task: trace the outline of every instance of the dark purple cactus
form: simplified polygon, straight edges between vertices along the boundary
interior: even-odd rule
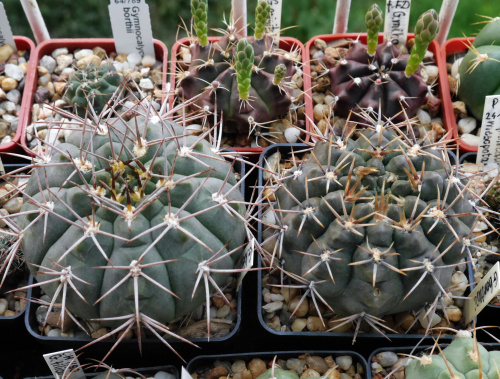
[[[289,111],[292,100],[285,81],[289,81],[295,72],[295,67],[290,57],[274,48],[272,36],[263,34],[259,40],[260,32],[253,37],[243,37],[236,32],[234,26],[230,24],[223,38],[218,41],[203,45],[203,39],[198,34],[198,39],[190,46],[191,60],[189,68],[178,76],[176,94],[182,102],[201,94],[201,98],[191,105],[192,110],[206,109],[217,114],[218,120],[223,117],[224,131],[228,133],[249,133],[257,122],[257,124],[273,121]],[[240,59],[245,60],[244,66],[247,80],[243,86],[249,91],[244,95],[240,94],[238,88],[238,76],[241,81],[242,73],[235,74],[239,66],[235,63]],[[237,54],[238,41],[246,38],[253,50],[253,59],[248,55]],[[279,84],[275,82],[275,70],[277,66],[282,64],[286,67],[286,74]],[[256,20],[269,16],[262,4],[268,5],[265,1],[258,3]],[[280,65],[278,77],[282,77],[282,67]]]
[[[420,69],[414,74],[408,77],[404,74],[410,55],[402,54],[400,50],[389,42],[379,45],[374,56],[370,57],[367,51],[367,46],[359,42],[354,42],[347,54],[333,67],[329,68],[329,74],[332,94],[338,98],[334,107],[335,114],[342,117],[347,118],[352,110],[359,111],[359,107],[371,109],[377,113],[389,118],[394,117],[394,122],[404,121],[405,117],[401,107],[405,107],[407,117],[413,117],[419,108],[426,103],[428,87],[420,73]],[[353,113],[350,119],[359,119]],[[381,110],[378,109],[381,103]]]

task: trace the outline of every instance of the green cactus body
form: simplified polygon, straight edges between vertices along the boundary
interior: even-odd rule
[[[255,37],[244,37],[236,33],[230,26],[224,37],[217,42],[209,43],[204,47],[200,40],[189,46],[191,53],[191,62],[185,74],[178,78],[176,93],[178,98],[185,101],[202,94],[200,99],[190,107],[194,111],[203,108],[218,114],[218,121],[223,115],[224,125],[224,132],[229,133],[248,133],[251,127],[249,120],[258,123],[265,123],[277,119],[289,111],[292,101],[288,87],[273,84],[275,68],[282,63],[286,68],[286,77],[289,81],[295,72],[293,61],[277,50],[273,44],[273,38],[265,33],[261,38]],[[253,47],[253,59],[250,54],[241,57],[254,68],[250,70],[245,67],[245,76],[241,73],[240,55],[243,51],[237,49],[243,39],[248,40],[248,46],[244,49],[249,50],[249,46]],[[258,17],[263,17],[265,12],[260,12]],[[258,3],[257,9],[262,8],[262,4]]]
[[[68,104],[74,106],[77,113],[83,117],[90,103],[97,114],[102,111],[106,104],[118,87],[123,79],[122,75],[116,72],[115,68],[111,65],[107,64],[103,64],[97,67],[92,64],[81,70],[76,70],[70,77],[64,97]]]
[[[417,49],[412,56],[403,53],[395,46],[388,42],[378,45],[378,31],[382,20],[381,11],[377,6],[373,6],[366,15],[366,22],[368,30],[367,39],[368,46],[356,40],[352,45],[344,57],[335,62],[326,54],[322,60],[323,64],[327,67],[330,80],[330,89],[336,100],[333,106],[335,115],[357,121],[362,119],[356,115],[351,113],[352,110],[357,111],[361,108],[371,110],[397,122],[405,121],[405,117],[413,118],[419,108],[427,102],[428,87],[421,75],[419,67],[428,45],[434,39],[428,29],[435,31],[434,23],[428,21],[427,13],[435,14],[429,11],[422,16],[426,22],[417,25],[415,37]],[[404,107],[406,115],[402,113],[402,107]]]
[[[29,263],[51,268],[70,267],[73,274],[92,285],[74,281],[74,285],[87,301],[83,301],[74,291],[68,290],[66,303],[69,310],[83,319],[118,317],[134,313],[134,281],[129,279],[115,289],[112,294],[94,305],[97,300],[115,286],[131,271],[127,269],[109,268],[113,266],[131,267],[136,262],[153,265],[142,268],[143,272],[179,297],[178,299],[139,275],[138,282],[140,312],[162,323],[168,322],[187,314],[205,301],[204,283],[202,279],[192,299],[198,266],[218,252],[236,251],[212,265],[213,269],[233,269],[241,251],[236,249],[243,244],[246,237],[244,221],[221,206],[216,207],[221,195],[236,214],[245,215],[245,206],[239,203],[243,198],[237,190],[227,193],[236,183],[231,166],[212,151],[207,141],[191,137],[175,137],[185,134],[179,125],[166,121],[160,123],[140,117],[126,123],[120,119],[109,119],[102,133],[95,133],[87,128],[86,133],[74,131],[53,154],[49,164],[38,166],[27,184],[26,193],[33,201],[25,201],[22,211],[39,210],[38,201],[43,205],[48,198],[53,199],[53,210],[58,216],[48,214],[47,231],[42,217],[24,233],[22,248]],[[108,234],[96,233],[95,237],[111,263],[106,261],[92,238],[86,238],[75,246],[85,233],[74,224],[82,225],[82,220],[93,220],[99,230]],[[211,275],[218,285],[224,283],[229,274],[217,272]],[[200,155],[197,161],[189,158],[183,142]],[[39,274],[41,270],[31,266],[35,278],[40,282],[47,280],[47,275]],[[35,214],[22,217],[19,221],[23,228],[34,220]],[[43,285],[44,290],[52,296],[58,283]],[[71,160],[81,162],[82,157],[88,157],[77,173]],[[138,145],[136,133],[144,139],[142,147]],[[114,208],[123,210],[124,215],[115,213]],[[90,196],[84,189],[92,189],[94,195]],[[85,147],[92,148],[93,153],[88,155]],[[173,258],[175,262],[157,264]],[[115,326],[115,321],[109,321],[109,326]],[[60,259],[69,248],[69,254]],[[140,207],[141,212],[133,214]]]
[[[451,378],[449,368],[453,372],[456,378],[477,379],[481,377],[479,369],[479,362],[480,360],[482,377],[486,379],[497,379],[499,375],[500,365],[500,351],[488,351],[481,344],[476,344],[469,331],[460,331],[450,345],[442,350],[442,355],[433,355],[428,359],[415,359],[410,362],[406,369],[406,379],[414,379],[421,378],[432,379]],[[447,367],[446,362],[450,368]]]
[[[254,34],[256,39],[259,40],[263,38],[265,34],[267,24],[271,11],[271,7],[269,3],[265,0],[260,0],[257,5],[256,10],[255,21],[255,32]]]
[[[285,370],[277,368],[271,369],[273,368],[269,369],[265,372],[257,377],[257,379],[275,379],[273,378],[280,379],[299,379],[299,376],[294,372],[289,370]]]
[[[193,18],[193,25],[201,46],[208,46],[208,36],[207,17],[207,13],[208,7],[207,0],[191,0],[191,11]]]
[[[469,235],[475,216],[453,217],[447,218],[440,213],[443,204],[453,204],[446,214],[471,212],[472,208],[468,201],[458,197],[458,189],[453,186],[448,187],[448,174],[437,150],[425,149],[426,153],[419,152],[420,146],[409,147],[397,140],[398,135],[394,130],[386,129],[380,133],[370,129],[362,133],[364,137],[342,143],[318,142],[303,164],[285,173],[276,192],[276,217],[282,217],[285,228],[281,257],[284,261],[284,269],[309,281],[337,314],[350,315],[364,313],[379,317],[389,314],[418,309],[425,303],[434,301],[440,290],[435,280],[425,273],[423,263],[433,261],[432,267],[452,265],[467,256],[462,251],[462,243],[456,241],[455,233],[459,236]],[[433,270],[437,280],[445,288],[449,285],[454,266]],[[391,145],[391,152],[384,153],[376,146]],[[414,211],[413,221],[422,213],[422,219],[414,225],[409,222]],[[425,164],[423,180],[415,179],[414,172],[418,178]],[[422,269],[399,272],[398,271],[418,267]],[[272,252],[274,247],[264,245],[267,251]],[[424,274],[424,278],[415,289],[411,291]],[[440,253],[447,251],[442,257],[434,261]],[[452,231],[445,223],[451,224]]]
[[[500,76],[496,75],[500,68],[500,19],[494,19],[486,25],[476,37],[472,46],[463,59],[459,67],[459,79],[458,98],[465,103],[475,118],[482,119],[483,115],[485,96],[496,95],[500,95]]]

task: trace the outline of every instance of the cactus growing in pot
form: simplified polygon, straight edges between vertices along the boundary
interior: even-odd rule
[[[117,112],[115,118],[100,115],[81,118],[63,110],[56,110],[71,120],[72,129],[64,143],[47,145],[47,153],[33,164],[34,171],[25,187],[19,189],[26,199],[19,215],[4,217],[17,233],[16,244],[21,246],[33,274],[46,293],[53,297],[48,312],[57,301],[63,307],[61,317],[65,317],[65,307],[73,315],[85,320],[97,320],[101,325],[117,328],[101,338],[135,329],[138,336],[143,328],[158,336],[165,333],[174,334],[164,325],[188,314],[208,299],[213,289],[229,304],[221,288],[230,274],[238,271],[236,266],[247,236],[245,202],[238,188],[240,184],[233,173],[231,163],[225,161],[202,136],[190,136],[184,127],[160,117],[146,97],[132,109],[138,116],[126,121]],[[210,336],[210,317],[207,313],[208,332]]]
[[[417,310],[430,304],[434,307],[446,297],[461,296],[450,289],[450,281],[458,263],[468,258],[467,248],[474,223],[478,215],[473,207],[465,179],[456,175],[439,145],[414,140],[389,122],[383,123],[373,122],[367,114],[364,123],[372,125],[365,131],[351,131],[347,136],[324,138],[316,143],[310,154],[299,164],[281,174],[275,174],[263,190],[274,192],[275,202],[270,204],[266,218],[270,227],[263,232],[263,250],[267,252],[264,259],[268,265],[277,260],[282,264],[278,265],[292,280],[292,284],[281,283],[279,287],[303,288],[306,292],[301,302],[309,296],[317,303],[321,302],[338,316],[346,316],[344,322],[364,320],[376,329],[383,327],[380,318],[395,313]]]
[[[270,6],[266,1],[260,0],[256,8],[255,34],[251,37],[243,37],[231,21],[221,39],[215,42],[209,42],[207,35],[207,0],[193,0],[191,4],[194,28],[197,36],[189,47],[191,58],[188,69],[176,73],[176,95],[181,100],[196,99],[190,107],[191,110],[204,109],[214,115],[208,119],[211,125],[215,125],[218,120],[223,120],[223,131],[230,134],[265,135],[272,140],[272,135],[265,130],[266,124],[288,113],[293,100],[290,93],[288,82],[295,72],[293,53],[285,53],[274,46],[272,37],[265,31],[270,12]]]
[[[406,368],[406,379],[426,378],[430,379],[439,378],[451,378],[455,379],[464,378],[498,378],[500,374],[500,352],[495,350],[491,351],[486,350],[473,336],[471,332],[462,330],[457,332],[456,336],[449,346],[443,349],[438,346],[441,354],[435,355],[431,354],[418,357],[414,357]]]
[[[486,25],[477,36],[460,64],[458,72],[459,76],[458,98],[465,103],[475,118],[482,119],[483,115],[485,96],[500,94],[500,82],[492,72],[498,72],[500,60],[500,18],[497,17],[488,21]]]
[[[389,41],[378,45],[378,36],[380,27],[382,23],[382,12],[376,4],[371,7],[366,16],[367,34],[367,46],[357,40],[353,42],[346,54],[341,56],[337,61],[333,61],[326,56],[322,61],[326,68],[325,72],[330,77],[330,90],[335,99],[333,109],[336,115],[345,118],[349,117],[352,110],[359,108],[372,110],[379,114],[379,103],[382,103],[381,113],[386,117],[391,118],[396,122],[404,121],[405,117],[400,108],[404,106],[407,117],[413,117],[419,108],[427,102],[428,86],[422,78],[419,66],[423,59],[428,46],[437,34],[438,30],[438,15],[434,10],[430,10],[421,15],[415,27],[415,43],[410,55],[402,52]],[[361,120],[360,116],[352,115],[350,119]]]

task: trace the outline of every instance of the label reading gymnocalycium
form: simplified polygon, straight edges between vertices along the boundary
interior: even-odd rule
[[[242,271],[239,276],[237,282],[237,290],[239,290],[242,283],[243,278],[247,273],[250,268],[252,268],[254,259],[255,244],[256,242],[254,237],[250,237],[249,242],[246,247],[239,266]]]
[[[2,2],[0,2],[0,47],[7,44],[12,46],[16,51],[17,49],[13,35],[7,16],[4,6]]]
[[[143,57],[147,55],[155,57],[150,15],[149,11],[149,7],[144,0],[111,0],[111,4],[108,6],[109,10],[113,35],[117,52],[126,54],[137,53]]]
[[[69,373],[72,372],[71,377],[73,379],[85,379],[86,377],[83,371],[76,355],[73,349],[72,349],[62,351],[46,354],[43,355],[53,375],[57,379],[68,376]],[[66,376],[62,375],[66,374]]]
[[[282,4],[282,0],[267,0],[268,4],[271,6],[271,10],[269,20],[267,26],[268,26],[268,30],[272,33],[274,40],[275,45],[279,45],[280,32],[281,26],[281,18]]]
[[[480,142],[477,154],[476,163],[481,163],[486,164],[490,162],[500,163],[500,95],[493,95],[491,96],[486,96],[481,127]]]
[[[406,44],[408,30],[411,0],[387,0],[386,5],[384,33],[384,42],[390,41],[399,48],[400,48]]]
[[[471,322],[484,307],[496,296],[500,293],[500,262],[497,262],[488,272],[479,283],[469,296],[470,300],[464,302],[464,308],[465,321],[467,324]]]

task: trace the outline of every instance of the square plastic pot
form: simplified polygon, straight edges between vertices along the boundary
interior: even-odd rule
[[[176,367],[172,365],[164,365],[166,366],[144,367],[136,369],[131,369],[147,377],[153,377],[156,373],[160,371],[164,371],[170,374],[174,375],[175,379],[180,379],[179,373]],[[54,379],[54,376],[49,375],[45,376],[27,377],[26,379]],[[94,377],[104,370],[100,369],[100,372],[95,372],[89,371],[85,372],[86,376],[90,378]],[[80,361],[80,365],[84,363]],[[114,367],[112,368],[118,369],[118,367]],[[127,372],[123,373],[127,375]],[[129,367],[130,365],[126,366]],[[48,365],[47,368],[48,370]]]
[[[170,86],[171,94],[169,104],[170,102],[170,109],[172,109],[176,101],[175,96],[176,80],[177,56],[182,46],[189,46],[192,42],[191,38],[186,37],[179,40],[173,45],[171,52],[171,62],[170,75],[171,73]],[[302,55],[302,61],[304,64],[304,45],[297,39],[290,37],[280,37],[279,48],[286,51],[292,51],[292,49],[299,47]],[[264,150],[264,148],[248,147],[232,147],[229,149],[242,153],[260,155]],[[221,37],[208,37],[209,43],[217,42],[223,38]],[[305,92],[305,87],[306,75],[303,75],[304,84],[303,89]],[[306,131],[309,131],[309,124],[306,118]],[[309,141],[309,135],[306,133],[305,141]],[[307,98],[307,94],[303,98]]]
[[[450,138],[457,139],[461,151],[466,152],[477,152],[479,147],[466,144],[459,136],[457,124],[457,118],[453,111],[452,98],[449,85],[447,71],[445,71],[442,80],[439,81],[443,88],[443,96],[446,100],[446,105],[448,108],[445,114],[445,123],[447,131],[451,131],[451,135]],[[468,46],[475,40],[474,36],[469,38],[452,38],[445,42],[441,48],[442,58],[446,70],[446,62],[448,56],[458,53],[462,54],[468,51]]]
[[[278,332],[270,328],[265,321],[262,312],[263,301],[262,290],[262,280],[267,271],[258,271],[257,296],[257,308],[258,318],[261,326],[268,334],[272,335],[271,339],[282,345],[293,348],[307,346],[319,346],[326,343],[346,343],[351,344],[353,337],[353,333],[323,332],[298,332],[288,331]],[[418,343],[423,338],[431,339],[431,337],[420,334],[398,334],[389,332],[385,334],[387,338],[377,333],[358,333],[356,340],[356,351],[366,351],[366,346],[376,342],[379,346],[405,346]],[[293,152],[302,151],[310,147],[304,144],[277,144],[268,147],[261,155],[260,160],[262,168],[266,158],[278,151],[284,154],[288,154],[293,148]],[[261,191],[265,183],[262,176],[262,170],[260,170],[258,180],[258,185]],[[262,243],[262,223],[258,224],[258,242]],[[451,164],[455,164],[456,158],[454,153],[448,152]],[[452,339],[453,335],[442,335],[439,340],[448,341]],[[263,266],[259,256],[259,267]]]
[[[103,48],[108,54],[116,51],[114,39],[110,38],[89,38],[83,39],[51,39],[43,42],[37,46],[33,59],[33,84],[30,89],[30,93],[26,93],[26,116],[23,123],[18,125],[22,132],[21,142],[26,152],[30,153],[26,137],[27,127],[31,122],[31,112],[34,102],[34,96],[37,88],[38,76],[37,69],[38,63],[43,56],[47,55],[51,55],[53,51],[59,48],[67,48],[71,53],[77,49],[92,49],[98,46]],[[158,40],[153,39],[156,59],[162,63],[162,91],[166,94],[166,88],[168,64],[168,50],[164,43]]]
[[[39,327],[36,317],[37,304],[28,303],[24,321],[28,332],[38,342],[45,347],[49,347],[51,351],[58,351],[73,348],[79,348],[95,340],[89,336],[84,338],[74,337],[51,337],[40,334]],[[229,334],[223,337],[201,338],[193,338],[187,339],[203,349],[221,349],[225,347],[230,346],[236,342],[241,332],[240,326],[242,321],[242,299],[243,285],[238,289],[237,304],[237,310],[238,314],[234,327]],[[173,354],[160,340],[155,337],[145,339],[142,339],[142,351],[147,351],[153,354],[158,352],[158,349],[163,349],[161,353],[165,353],[165,357],[175,358]],[[166,341],[184,358],[194,351],[198,352],[199,350],[183,341],[173,338]],[[100,353],[109,351],[118,339],[115,338],[102,340],[93,345],[87,347],[84,351],[88,350],[94,352]],[[123,351],[127,353],[133,351],[138,353],[138,342],[136,338],[131,339],[123,339],[117,347],[117,351]],[[246,170],[245,165],[236,160],[234,167],[234,171],[239,173],[244,178]],[[30,297],[38,299],[41,295],[40,287],[33,287]],[[241,182],[241,192],[245,197],[245,182]],[[36,281],[31,275],[30,280]]]
[[[319,35],[312,38],[306,43],[303,59],[306,63],[303,68],[304,72],[304,92],[309,95],[305,97],[306,101],[306,111],[308,120],[314,120],[313,110],[314,106],[312,97],[313,91],[312,87],[311,72],[312,59],[310,56],[310,52],[316,39],[321,39],[327,43],[341,39],[359,40],[361,43],[366,44],[367,38],[367,33],[347,33],[345,34],[333,34]],[[442,120],[445,128],[447,131],[446,122],[447,118],[445,112],[449,112],[450,107],[446,106],[444,96],[446,92],[445,88],[443,85],[443,80],[447,83],[446,63],[442,60],[441,51],[436,41],[432,41],[428,48],[433,54],[439,74],[438,73],[439,80],[437,84],[437,92],[442,102],[440,114]],[[379,44],[383,42],[383,34],[379,34]],[[409,33],[407,39],[414,38],[414,34]],[[313,131],[314,129],[311,124],[307,129]]]
[[[33,92],[33,88],[35,85],[36,67],[37,67],[35,56],[35,45],[31,39],[21,36],[15,36],[14,39],[18,50],[25,50],[29,53],[28,68],[25,78],[25,83],[21,100],[21,110],[19,115],[18,126],[15,137],[8,143],[0,145],[0,154],[3,162],[16,163],[17,158],[4,154],[5,153],[14,153],[20,151],[23,137],[23,127],[26,123],[26,118],[29,117],[30,110],[29,101],[29,97]]]
[[[493,325],[498,326],[499,323],[498,318],[500,314],[500,306],[496,305],[488,304],[477,316],[479,326]],[[460,164],[467,163],[476,163],[477,153],[471,152],[465,154],[460,157]],[[469,283],[475,283],[474,272],[474,268],[472,263],[468,263],[469,277]],[[497,328],[493,328],[488,330],[494,335],[500,338],[500,330]],[[475,288],[476,284],[471,286],[471,291]]]
[[[17,314],[13,316],[0,316],[0,331],[8,336],[12,335],[13,339],[19,333],[21,329],[25,332],[24,322],[23,322],[25,313],[30,303],[27,300],[26,307]],[[4,168],[7,174],[8,173],[16,170],[20,170],[27,165],[17,164],[3,164]],[[17,288],[7,281],[4,284],[0,290],[2,294],[4,293]],[[26,265],[24,265],[22,277],[28,281],[28,284],[31,284],[31,277],[28,269]],[[31,289],[28,288],[26,298],[30,300],[31,294]],[[3,276],[3,272],[0,276],[0,281]]]
[[[362,378],[367,378],[367,373],[369,369],[366,361],[360,353],[353,351],[334,350],[330,351],[328,350],[292,351],[278,351],[266,350],[262,352],[254,352],[234,354],[214,355],[205,355],[199,356],[191,360],[186,367],[187,371],[191,374],[195,373],[197,370],[209,367],[216,361],[230,361],[243,360],[247,363],[256,357],[265,360],[272,361],[275,356],[279,359],[297,358],[301,355],[306,354],[311,355],[315,355],[323,357],[331,356],[335,358],[339,356],[351,356],[354,364],[360,364],[364,370],[365,374]]]

